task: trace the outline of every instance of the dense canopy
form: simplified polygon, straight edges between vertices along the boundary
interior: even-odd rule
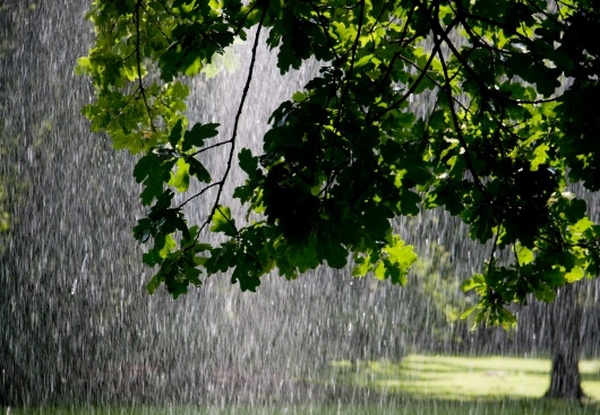
[[[600,273],[600,227],[587,216],[586,202],[571,189],[576,183],[593,192],[600,188],[600,114],[597,110],[600,66],[600,7],[595,0],[327,0],[263,0],[244,2],[233,0],[95,0],[87,16],[94,24],[97,38],[87,57],[79,59],[77,71],[92,78],[96,100],[84,110],[94,130],[108,132],[116,147],[142,154],[133,171],[142,186],[141,201],[150,208],[134,229],[135,238],[149,247],[143,261],[157,269],[147,288],[152,292],[162,284],[176,297],[211,274],[229,271],[242,290],[256,290],[262,275],[276,270],[288,279],[322,264],[341,269],[351,260],[357,277],[369,273],[402,285],[417,254],[393,230],[392,219],[440,207],[468,224],[471,238],[494,246],[484,269],[466,282],[464,288],[478,292],[477,320],[510,323],[514,319],[505,306],[532,293],[537,299],[552,300],[558,287]],[[252,44],[247,78],[233,122],[233,134],[224,140],[217,135],[220,121],[190,126],[186,114],[187,78],[203,76],[200,70],[239,38]],[[274,111],[259,155],[239,146],[238,123],[251,82],[259,41],[276,50],[278,68],[282,74],[311,61],[320,61],[320,73]],[[248,209],[247,221],[232,217],[231,210],[223,205],[225,184],[236,159],[248,179],[232,193]],[[199,157],[224,146],[228,151],[227,169],[216,178]],[[189,224],[183,211],[212,194],[207,215],[201,223]],[[510,259],[498,260],[499,250],[511,251]],[[430,102],[429,109],[410,105],[415,102]],[[223,234],[217,243],[207,231]]]

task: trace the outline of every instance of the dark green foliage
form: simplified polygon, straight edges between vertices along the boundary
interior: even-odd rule
[[[357,277],[370,273],[403,285],[416,255],[392,230],[391,222],[395,217],[416,215],[423,209],[442,207],[468,224],[472,239],[494,246],[487,267],[463,285],[479,294],[478,321],[511,323],[515,319],[504,307],[533,293],[539,299],[550,301],[559,286],[597,275],[600,268],[600,227],[586,216],[586,204],[568,189],[576,182],[593,191],[600,189],[600,118],[595,108],[598,95],[600,14],[594,2],[573,0],[560,2],[504,0],[450,1],[263,1],[139,1],[115,6],[114,2],[97,0],[88,13],[98,30],[96,45],[80,60],[78,71],[90,76],[96,89],[96,101],[84,110],[95,130],[106,130],[118,147],[144,153],[133,170],[142,187],[141,200],[146,206],[156,202],[134,230],[139,242],[154,242],[143,260],[159,269],[148,288],[153,291],[162,283],[176,296],[201,283],[200,276],[228,271],[243,290],[255,290],[264,274],[276,268],[288,279],[323,264],[336,268],[345,266],[352,255]],[[175,79],[196,75],[238,37],[245,40],[248,28],[268,29],[267,46],[277,49],[278,68],[282,74],[313,58],[322,62],[320,73],[273,112],[260,155],[237,147],[237,115],[232,138],[207,145],[206,140],[216,136],[219,123],[197,124],[188,130],[184,102],[189,90]],[[224,185],[236,155],[248,179],[232,193],[248,208],[244,223],[220,203]],[[182,208],[214,188],[217,192],[206,221],[189,231]],[[216,180],[197,157],[225,145],[230,153],[224,175]],[[172,191],[188,192],[192,180],[205,186],[174,207]],[[224,237],[218,244],[200,244],[205,228]],[[513,251],[512,260],[501,262],[495,258],[501,248]],[[430,102],[424,109],[414,102]],[[248,67],[253,68],[255,47]]]

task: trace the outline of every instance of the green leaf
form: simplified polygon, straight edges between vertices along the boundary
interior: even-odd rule
[[[535,156],[531,162],[531,171],[537,171],[540,165],[546,163],[548,159],[548,151],[550,148],[548,144],[542,144],[535,148],[533,155]]]
[[[419,205],[421,201],[420,195],[412,191],[403,188],[401,194],[400,199],[400,210],[403,215],[408,216],[412,216],[416,215],[420,212]]]
[[[413,246],[404,244],[406,243],[396,235],[390,238],[390,241],[383,251],[387,254],[387,258],[384,261],[386,268],[385,276],[391,279],[392,283],[397,283],[401,285],[406,285],[408,272],[413,263],[417,260],[417,256],[414,250]]]
[[[564,277],[567,283],[572,283],[580,280],[584,277],[585,273],[583,269],[578,266],[576,266],[572,268],[570,272],[566,273]]]
[[[478,305],[474,305],[476,306],[471,307],[466,310],[460,315],[460,319],[463,320],[469,317],[473,312],[479,308]]]
[[[239,186],[235,188],[233,195],[234,198],[239,199],[242,203],[246,203],[251,200],[254,195],[254,188],[250,186],[244,185],[246,186]]]
[[[237,253],[236,248],[233,242],[229,241],[230,242],[223,243],[220,247],[214,248],[210,250],[210,257],[206,261],[204,265],[209,274],[214,274],[218,272],[227,272],[229,269],[234,267],[237,259]]]
[[[160,279],[160,274],[155,274],[151,279],[146,286],[146,288],[149,294],[154,294],[155,291],[159,288],[161,283],[163,282],[161,277]]]
[[[321,261],[326,261],[330,267],[338,269],[342,268],[346,265],[347,261],[348,253],[346,249],[340,244],[335,242],[328,238],[329,239],[317,239],[316,244],[316,250],[317,258]]]
[[[203,284],[199,277],[201,275],[201,271],[196,267],[192,265],[189,265],[191,264],[187,261],[183,263],[183,270],[185,278],[186,279],[195,286],[199,286]]]
[[[190,171],[190,166],[183,158],[179,158],[176,163],[177,169],[175,173],[169,182],[169,184],[176,188],[180,192],[185,192],[189,189],[190,176],[189,169]]]
[[[189,164],[189,174],[195,177],[201,182],[206,183],[210,183],[212,179],[210,174],[203,164],[193,157],[191,156],[184,156],[185,161]]]
[[[232,283],[239,282],[241,290],[255,292],[257,287],[260,285],[260,279],[257,273],[257,268],[255,264],[248,255],[244,255],[239,257],[235,268],[232,274]]]
[[[589,218],[585,217],[583,217],[583,218],[579,220],[573,225],[569,227],[572,232],[575,233],[581,234],[588,230],[592,228],[594,224]]]
[[[254,180],[258,179],[261,175],[258,166],[258,157],[253,156],[250,150],[246,148],[240,150],[238,156],[240,168],[248,175],[250,180]]]
[[[544,280],[551,288],[563,286],[566,280],[565,277],[566,273],[562,267],[556,266],[548,270],[545,270],[543,276]],[[554,291],[552,296],[555,296]]]
[[[485,287],[486,285],[485,279],[483,275],[481,274],[475,274],[472,278],[465,280],[463,284],[462,285],[462,289],[465,293],[472,290],[476,290],[481,287]]]
[[[176,160],[163,157],[152,148],[146,155],[139,159],[134,168],[133,173],[138,183],[144,183],[144,188],[140,195],[143,204],[147,205],[151,204],[153,200],[163,193],[164,185],[171,179],[171,170]]]
[[[535,258],[533,251],[519,244],[517,244],[515,248],[515,253],[519,262],[520,265],[524,265],[529,264],[533,262]]]
[[[366,275],[371,269],[372,265],[368,259],[363,257],[360,257],[355,260],[355,265],[353,268],[352,272],[352,276],[357,277],[362,277]]]
[[[177,244],[174,238],[173,239],[173,234],[170,234],[166,235],[164,244],[162,248],[159,252],[160,257],[164,258],[168,257],[168,256],[177,246]]]
[[[172,129],[170,134],[168,140],[172,147],[173,148],[175,148],[182,136],[183,128],[183,120],[180,118]]]
[[[389,220],[391,213],[386,207],[380,204],[368,203],[362,207],[364,210],[362,222],[369,233],[375,237],[383,239],[388,234],[391,227]]]
[[[228,236],[232,237],[236,236],[238,232],[235,226],[234,221],[231,216],[231,212],[229,208],[225,206],[218,206],[215,211],[212,217],[212,224],[211,228],[210,228],[212,232],[219,232],[223,233]]]
[[[570,222],[575,222],[584,217],[586,211],[587,205],[585,201],[580,199],[574,198],[567,205],[565,209],[565,214],[567,218]]]
[[[197,122],[192,128],[184,133],[184,140],[182,146],[182,151],[187,151],[195,147],[200,148],[204,146],[205,139],[213,137],[218,134],[218,128],[220,124],[215,123],[211,123],[203,125]]]
[[[329,266],[336,269],[341,269],[346,265],[347,261],[348,253],[346,249],[340,244],[326,244],[323,246],[321,246],[322,250],[321,253],[322,257],[326,260]]]

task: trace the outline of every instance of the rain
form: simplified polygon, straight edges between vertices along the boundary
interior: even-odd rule
[[[598,359],[600,342],[600,286],[595,279],[576,285],[577,311],[570,310],[565,293],[554,306],[531,302],[525,307],[514,307],[520,321],[516,329],[484,328],[471,332],[469,323],[456,318],[475,299],[461,292],[460,283],[480,269],[491,248],[472,243],[464,226],[443,212],[429,212],[395,223],[398,231],[421,255],[407,287],[399,287],[370,278],[352,279],[350,269],[332,270],[324,267],[290,282],[274,274],[264,278],[257,293],[242,293],[227,275],[211,277],[205,284],[174,301],[163,289],[150,296],[145,288],[152,271],[141,264],[142,249],[133,241],[132,228],[144,212],[138,199],[139,187],[131,174],[136,157],[113,150],[108,136],[92,133],[80,109],[92,100],[90,81],[73,73],[77,58],[86,54],[93,39],[92,25],[84,19],[89,2],[61,0],[35,1],[6,0],[0,4],[0,214],[7,211],[8,229],[0,232],[0,406],[86,405],[90,406],[202,404],[217,408],[301,405],[381,406],[382,410],[402,404],[395,394],[338,381],[328,373],[332,362],[342,362],[356,372],[363,361],[399,362],[409,354],[533,357],[549,357],[554,333],[575,327],[580,358]],[[287,97],[302,87],[318,69],[316,63],[281,78],[269,51],[261,49],[240,129],[241,145],[258,152],[269,114]],[[216,76],[194,81],[188,107],[190,122],[221,122],[220,136],[228,138],[245,79],[249,47],[237,44]],[[216,177],[227,162],[224,147],[205,157]],[[201,218],[212,195],[208,191],[206,202],[188,206],[190,218]],[[228,193],[244,179],[242,171],[234,171],[224,193]],[[598,220],[597,195],[588,195],[591,218]],[[241,218],[242,210],[231,200],[226,200]]]

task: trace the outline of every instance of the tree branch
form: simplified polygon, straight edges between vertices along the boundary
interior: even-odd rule
[[[351,81],[353,74],[354,66],[359,42],[364,21],[365,4],[365,0],[361,0],[360,3],[359,19],[357,27],[357,32],[351,48],[350,57],[349,68],[345,75],[345,80],[337,108],[337,114],[334,123],[334,137],[332,145],[333,151],[337,148],[338,127],[343,114],[344,104],[348,95]],[[336,168],[332,164],[332,160],[329,160],[330,173],[324,186],[320,193],[327,194],[330,187],[334,181],[336,174]],[[334,151],[331,152],[333,158]]]
[[[141,40],[140,31],[140,8],[142,7],[143,1],[142,0],[138,0],[136,4],[135,11],[136,42],[136,59],[138,78],[139,87],[139,91],[142,97],[149,119],[150,127],[153,132],[157,131],[156,130],[153,123],[153,118],[151,112],[151,110],[146,97],[145,90],[142,79],[141,60],[141,49],[140,44]]]
[[[384,110],[376,115],[373,121],[380,119],[387,113],[400,106],[416,89],[422,81],[427,75],[427,72],[433,62],[435,56],[440,50],[441,43],[442,41],[436,38],[434,41],[434,46],[432,50],[429,58],[424,67],[420,71],[419,75],[411,85],[408,90],[404,93],[402,97],[393,103]],[[449,33],[459,21],[458,17],[455,17],[448,26],[446,30]]]
[[[443,54],[440,50],[438,53],[446,82],[442,90],[448,98],[449,105],[453,126],[460,144],[464,150],[464,158],[468,169],[471,174],[476,185],[489,202],[491,207],[495,210],[495,206],[491,197],[488,193],[485,187],[481,181],[476,171],[471,158],[469,148],[463,135],[459,120],[453,103],[454,99],[450,82],[450,79],[447,66]],[[445,35],[438,22],[433,23],[433,19],[431,19],[434,32],[434,37],[440,36],[436,30],[437,29]]]
[[[213,144],[207,147],[204,147],[195,152],[191,154],[189,154],[189,156],[194,157],[209,150],[225,145],[229,144],[232,142],[230,138],[229,140],[228,140]]]
[[[214,182],[207,186],[197,193],[190,197],[179,205],[177,208],[178,210],[182,208],[188,203],[200,196],[213,187],[221,185],[222,182]]]
[[[211,211],[206,220],[200,228],[198,234],[209,224],[218,208],[223,189],[232,167],[233,158],[236,147],[236,140],[241,116],[246,100],[253,75],[257,52],[259,38],[260,34],[266,14],[267,8],[265,7],[262,12],[258,25],[251,54],[251,58],[246,81],[243,90],[242,95],[235,118],[231,139],[228,141],[231,145],[227,162],[226,168],[221,181],[217,182],[218,188],[217,194],[213,205]]]

